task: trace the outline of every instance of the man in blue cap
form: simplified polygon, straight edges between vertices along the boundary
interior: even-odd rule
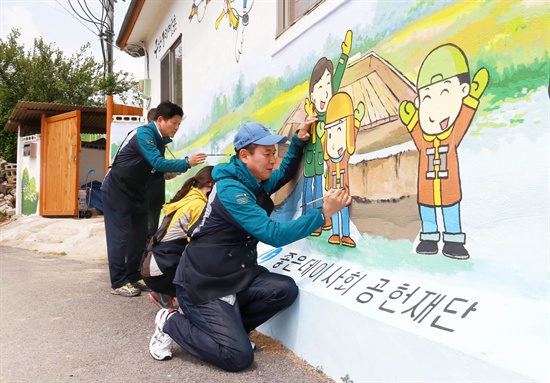
[[[270,196],[295,177],[299,168],[305,144],[309,138],[310,125],[318,119],[315,115],[308,117],[293,136],[286,154],[280,166],[276,169],[276,145],[287,141],[286,137],[271,134],[268,128],[254,121],[241,126],[234,140],[236,155],[227,163],[217,164],[211,175],[216,182],[202,216],[190,230],[191,240],[181,258],[175,279],[177,298],[184,315],[174,310],[163,309],[158,312],[155,321],[155,332],[150,343],[150,353],[157,361],[171,358],[172,339],[194,356],[228,371],[240,371],[251,365],[254,359],[253,348],[248,336],[249,332],[292,304],[297,297],[298,287],[291,277],[270,272],[257,264],[257,243],[261,241],[275,247],[281,247],[308,236],[325,223],[325,217],[331,216],[350,204],[352,198],[342,190],[330,190],[323,206],[288,222],[276,222],[269,217],[274,207]]]

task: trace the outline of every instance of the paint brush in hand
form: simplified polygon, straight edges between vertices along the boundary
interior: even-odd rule
[[[327,193],[322,197],[318,198],[300,206],[300,208],[302,208],[304,207],[312,204],[322,200],[325,198],[329,197],[332,193]]]
[[[177,160],[177,159],[170,149],[169,149],[167,145],[165,145],[165,147],[171,155],[173,158],[173,159]]]

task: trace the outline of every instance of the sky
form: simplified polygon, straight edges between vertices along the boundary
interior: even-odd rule
[[[48,44],[52,43],[68,57],[77,53],[80,47],[89,42],[92,48],[88,50],[101,63],[103,58],[96,26],[79,18],[71,8],[68,0],[0,0],[0,39],[5,40],[13,28],[19,28],[21,35],[18,42],[25,44],[26,50],[32,49],[34,38],[41,37]],[[115,72],[123,70],[133,74],[135,80],[143,79],[143,58],[134,58],[126,53],[120,51],[116,44],[116,40],[131,0],[115,0],[114,17],[115,23],[114,30],[115,34],[113,51]],[[101,0],[86,0],[86,5],[96,16],[100,17]],[[70,0],[72,5],[84,17],[78,2],[84,6],[84,0]]]

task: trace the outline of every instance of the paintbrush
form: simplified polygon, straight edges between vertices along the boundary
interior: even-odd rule
[[[165,147],[174,159],[177,160],[177,159],[170,149],[169,149],[167,145],[165,145]]]
[[[231,156],[231,154],[224,154],[213,153],[209,154],[206,154],[206,156]]]
[[[318,198],[307,203],[300,206],[300,208],[310,205],[314,203],[322,200],[327,197],[328,197],[333,193],[328,193],[322,197]]]

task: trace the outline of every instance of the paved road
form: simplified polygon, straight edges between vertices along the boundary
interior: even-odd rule
[[[241,373],[229,373],[202,362],[175,344],[172,360],[159,362],[153,359],[148,352],[148,344],[153,331],[153,325],[156,308],[145,295],[133,299],[109,295],[107,265],[94,262],[84,262],[11,247],[0,247],[0,382],[177,382],[226,383],[230,382],[301,383],[335,382],[280,347],[268,338],[259,335],[255,339],[258,346],[253,365]]]

